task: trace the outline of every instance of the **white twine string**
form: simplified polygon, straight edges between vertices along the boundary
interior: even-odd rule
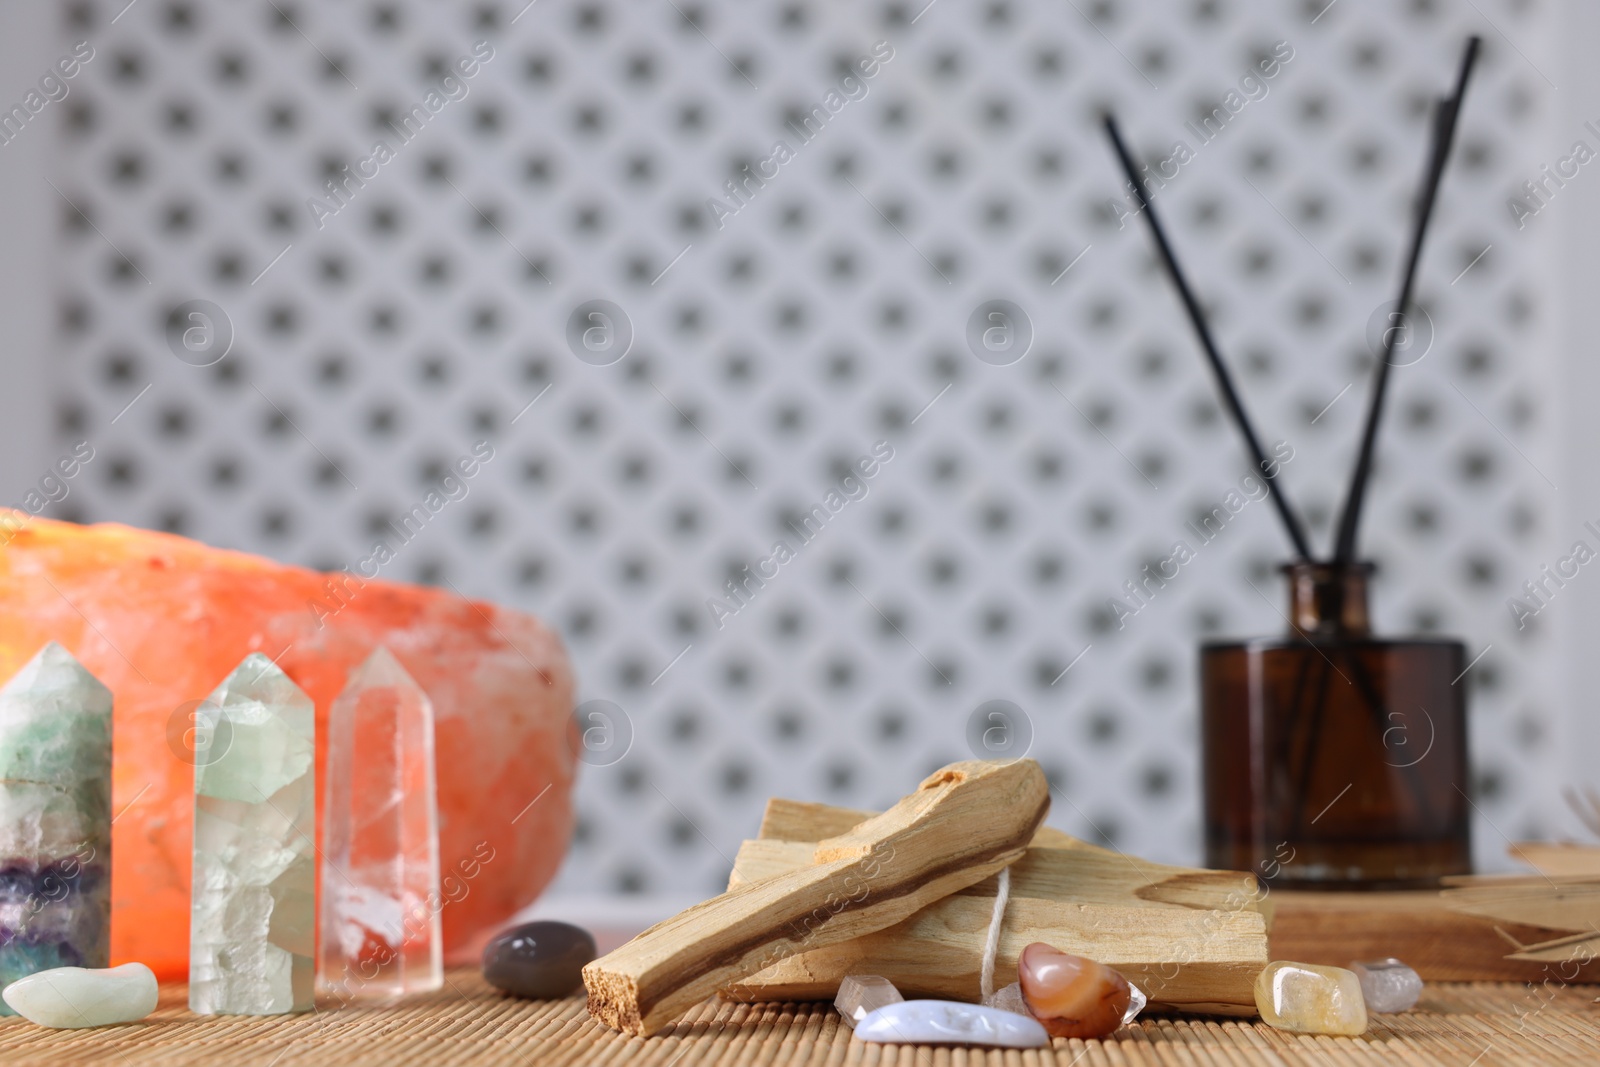
[[[986,1000],[994,994],[994,973],[1002,922],[1009,895],[1010,887],[1009,867],[1000,870],[997,894],[984,948],[980,980],[980,988],[982,996]]]

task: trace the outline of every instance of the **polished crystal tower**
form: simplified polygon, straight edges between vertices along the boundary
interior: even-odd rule
[[[315,899],[314,703],[267,656],[250,654],[201,706],[195,747],[195,800],[189,991],[189,1008],[196,1013],[268,1015],[310,1010],[313,996]]]
[[[51,641],[0,690],[0,987],[36,971],[64,966],[106,967],[109,958],[112,694],[65,649]],[[0,1015],[14,1012],[0,1003]]]
[[[388,650],[380,646],[353,674],[332,707],[329,722],[319,969],[319,989],[337,999],[387,999],[440,988],[443,980],[433,710],[428,697]]]

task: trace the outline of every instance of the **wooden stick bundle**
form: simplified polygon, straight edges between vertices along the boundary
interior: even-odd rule
[[[1268,961],[1266,917],[1255,907],[1261,893],[1250,875],[1156,865],[1094,846],[1045,827],[1011,870],[1012,890],[1001,928],[997,972],[1014,975],[1021,950],[1034,940],[1111,965],[1141,987],[1157,1007],[1224,1015],[1255,1015],[1253,982]],[[787,958],[724,991],[728,998],[763,1001],[831,998],[846,974],[873,974],[887,977],[905,994],[976,1001],[985,939],[998,884],[992,877],[930,905],[898,925]],[[743,843],[730,886],[803,868],[811,862],[811,841],[870,818],[870,813],[773,799],[757,839]]]
[[[659,1030],[710,995],[797,954],[861,937],[900,922],[933,902],[997,873],[1017,860],[1043,820],[1049,804],[1049,787],[1036,762],[957,762],[926,779],[917,791],[887,811],[807,845],[804,860],[768,877],[755,878],[647,930],[632,941],[583,969],[590,1013],[613,1028],[646,1036]]]

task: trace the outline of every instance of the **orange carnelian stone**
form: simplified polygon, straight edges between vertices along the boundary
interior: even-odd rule
[[[571,718],[573,679],[559,637],[534,617],[428,588],[326,575],[174,536],[111,524],[80,526],[0,511],[0,684],[52,639],[66,647],[114,693],[112,963],[143,961],[166,979],[187,971],[193,782],[191,710],[251,652],[265,652],[313,699],[317,708],[319,817],[325,765],[326,712],[351,671],[380,644],[386,645],[430,696],[435,710],[443,927],[447,959],[469,960],[505,920],[536,897],[558,868],[568,842],[578,737]]]
[[[1119,972],[1095,961],[1062,952],[1044,943],[1032,943],[1023,950],[1018,963],[1019,980],[1024,999],[1030,1011],[1052,1036],[1087,1039],[1105,1036],[1119,1029],[1131,999],[1131,990],[1127,981]]]

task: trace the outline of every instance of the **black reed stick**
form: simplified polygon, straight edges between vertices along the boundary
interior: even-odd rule
[[[1439,102],[1434,117],[1430,153],[1423,175],[1423,182],[1397,308],[1403,324],[1407,315],[1423,243],[1436,199],[1436,195],[1451,148],[1465,91],[1481,42],[1477,35],[1469,38],[1462,58],[1454,95]],[[1395,344],[1400,332],[1398,328],[1386,329],[1383,355],[1375,371],[1375,380],[1360,448],[1339,522],[1334,558],[1335,563],[1347,563],[1354,558],[1356,537],[1370,473],[1377,432],[1386,395]]]
[[[1178,291],[1211,366],[1224,399],[1266,484],[1299,559],[1308,561],[1311,555],[1304,531],[1277,482],[1279,467],[1267,459],[1216,346],[1204,315],[1178,264],[1146,190],[1142,177],[1138,174],[1123,142],[1114,116],[1107,113],[1104,124],[1118,158],[1139,200],[1168,272]]]

